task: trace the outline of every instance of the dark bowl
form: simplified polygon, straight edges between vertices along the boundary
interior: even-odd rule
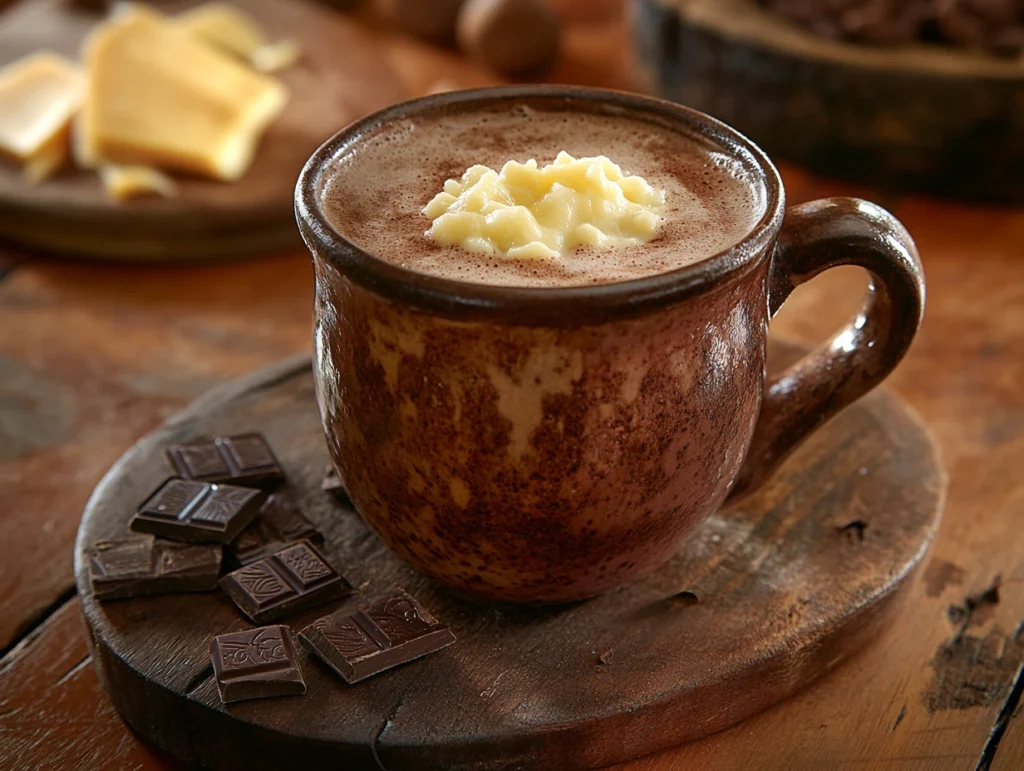
[[[883,48],[839,42],[817,37],[761,9],[749,0],[632,0],[632,34],[641,82],[647,90],[710,114],[741,130],[772,155],[819,172],[894,190],[1000,202],[1024,203],[1024,59],[1010,60],[933,44]]]

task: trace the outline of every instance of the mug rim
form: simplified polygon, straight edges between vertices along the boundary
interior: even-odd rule
[[[785,206],[785,193],[779,172],[763,150],[741,133],[726,124],[699,111],[655,97],[614,90],[589,87],[533,84],[462,90],[416,98],[387,107],[346,126],[317,149],[302,168],[295,190],[295,215],[302,237],[315,259],[325,259],[341,274],[382,298],[455,320],[483,320],[543,326],[574,326],[642,315],[710,290],[750,271],[766,258],[781,227]],[[730,156],[756,168],[766,197],[764,213],[738,243],[698,262],[661,273],[623,281],[577,286],[540,287],[482,284],[436,276],[389,263],[353,242],[330,223],[322,208],[320,192],[326,172],[338,156],[360,141],[361,136],[390,122],[448,108],[532,99],[588,102],[638,113],[651,114],[711,141]]]

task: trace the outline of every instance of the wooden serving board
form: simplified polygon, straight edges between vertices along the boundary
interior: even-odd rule
[[[398,561],[353,512],[319,489],[328,458],[319,423],[309,362],[302,357],[219,387],[137,444],[107,474],[87,505],[76,545],[76,579],[95,665],[116,707],[136,731],[193,767],[227,769],[292,769],[300,756],[309,768],[496,769],[583,769],[615,763],[714,732],[756,713],[819,678],[874,637],[898,614],[899,598],[926,552],[938,525],[945,482],[931,438],[915,417],[893,396],[878,390],[837,417],[795,454],[763,491],[734,510],[713,515],[668,564],[643,580],[589,602],[547,609],[478,605],[458,599]],[[92,597],[84,554],[93,542],[123,534],[137,505],[169,472],[161,453],[168,444],[199,435],[263,430],[281,460],[292,494],[326,536],[326,552],[357,589],[357,596],[287,619],[298,630],[322,614],[374,600],[399,584],[453,629],[459,641],[444,651],[350,687],[302,649],[299,659],[309,688],[304,696],[221,704],[208,652],[212,636],[251,627],[222,593],[178,595],[100,603]],[[779,362],[795,358],[792,347],[771,352]]]
[[[304,55],[299,63],[279,74],[292,93],[285,111],[264,135],[252,167],[239,182],[229,183],[180,177],[180,196],[174,199],[147,198],[118,203],[107,198],[95,173],[70,168],[37,186],[26,185],[15,166],[0,165],[0,236],[26,246],[59,253],[117,260],[200,260],[236,257],[300,244],[293,216],[293,189],[302,164],[323,141],[352,120],[410,96],[375,42],[375,34],[356,22],[308,0],[230,0],[254,17],[272,40],[290,37],[299,41]],[[83,39],[102,16],[72,5],[70,0],[24,0],[0,15],[0,66],[39,49],[51,49],[76,59]],[[172,14],[197,3],[159,3],[160,9]]]

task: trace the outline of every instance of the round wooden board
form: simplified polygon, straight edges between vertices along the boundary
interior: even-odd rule
[[[300,244],[293,213],[293,188],[304,162],[324,140],[353,120],[409,96],[374,42],[373,34],[349,19],[309,0],[230,0],[255,18],[271,39],[295,38],[303,49],[301,62],[278,75],[292,92],[288,106],[263,137],[252,167],[240,181],[232,183],[180,177],[180,195],[173,199],[148,198],[118,203],[108,199],[95,173],[68,167],[51,179],[33,187],[24,182],[15,166],[0,164],[0,236],[33,248],[77,256],[129,261],[200,260],[238,257]],[[0,16],[0,66],[40,49],[51,49],[77,60],[82,40],[102,15],[75,7],[69,0],[25,0]],[[162,10],[173,14],[197,2],[159,3]]]
[[[397,561],[352,511],[319,489],[328,457],[320,429],[309,360],[296,359],[218,388],[137,444],[108,473],[87,505],[76,547],[76,577],[95,665],[117,708],[135,730],[195,768],[244,769],[317,768],[459,769],[590,768],[618,762],[717,731],[766,708],[820,677],[879,633],[892,618],[937,529],[945,480],[929,433],[896,397],[877,391],[833,420],[788,461],[767,488],[732,511],[715,514],[666,566],[639,582],[595,600],[557,608],[487,607],[458,599]],[[302,649],[300,659],[308,687],[307,695],[222,705],[213,679],[208,647],[213,636],[251,627],[221,592],[99,603],[92,597],[84,554],[93,541],[123,535],[137,504],[170,472],[161,455],[166,445],[201,434],[219,434],[263,430],[283,464],[291,491],[326,536],[326,552],[359,591],[352,598],[288,619],[294,630],[339,607],[353,608],[402,585],[452,628],[459,641],[442,652],[350,687]],[[794,350],[773,350],[772,359],[793,359]]]
[[[739,129],[775,157],[799,163],[818,172],[864,182],[889,190],[907,190],[993,201],[1024,202],[1024,59],[1006,58],[939,45],[909,45],[890,48],[833,41],[802,30],[748,0],[633,0],[633,43],[644,88],[710,114]]]

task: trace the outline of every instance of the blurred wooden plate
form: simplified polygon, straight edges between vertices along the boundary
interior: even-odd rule
[[[304,55],[298,64],[279,74],[291,91],[291,99],[285,111],[264,136],[252,167],[238,183],[226,183],[181,177],[177,199],[148,198],[119,203],[107,199],[96,174],[71,168],[36,186],[26,185],[15,166],[0,165],[0,237],[28,247],[74,256],[126,261],[207,260],[232,258],[299,245],[293,214],[293,186],[304,162],[323,141],[352,120],[407,97],[407,92],[388,64],[374,34],[348,18],[305,0],[230,0],[255,18],[272,40],[290,37],[299,41]],[[81,41],[102,16],[75,7],[67,0],[24,0],[0,16],[0,66],[38,49],[51,49],[77,59]],[[172,13],[197,3],[161,4],[160,8]]]

